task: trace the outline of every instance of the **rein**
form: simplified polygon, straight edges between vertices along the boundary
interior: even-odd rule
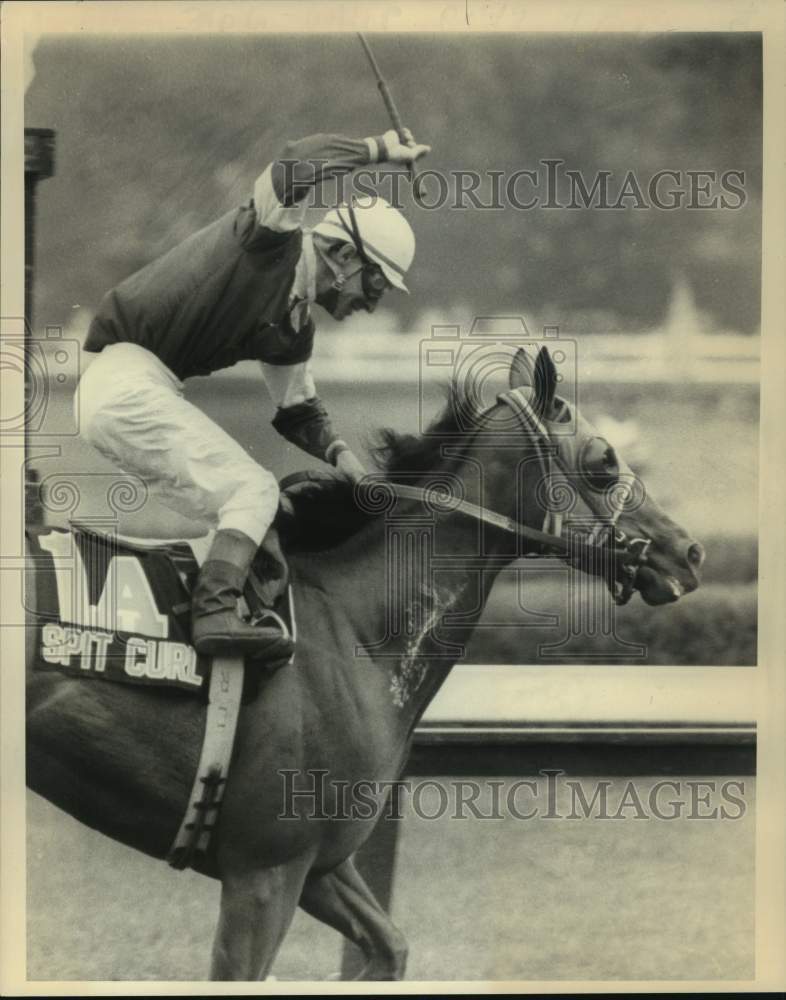
[[[615,603],[621,605],[628,602],[633,592],[633,585],[638,567],[646,561],[646,552],[650,542],[645,539],[628,540],[624,532],[615,526],[609,534],[606,542],[591,542],[573,533],[558,535],[532,528],[506,516],[463,499],[445,500],[432,489],[382,480],[368,485],[372,489],[382,488],[397,498],[423,502],[437,513],[462,513],[482,523],[536,543],[569,561],[579,561],[584,567],[593,566],[607,558],[615,574],[608,579]]]
[[[538,544],[545,550],[553,550],[555,554],[572,562],[576,561],[589,572],[605,576],[615,602],[619,605],[627,603],[632,595],[637,570],[645,562],[650,539],[629,539],[616,523],[616,518],[610,521],[604,541],[589,541],[575,533],[557,534],[532,528],[513,519],[467,500],[453,497],[446,498],[441,490],[379,480],[357,484],[359,490],[384,491],[398,498],[423,502],[437,513],[459,512],[489,526]],[[526,430],[533,434],[542,468],[549,475],[549,464],[547,455],[548,433],[534,415],[528,402],[515,390],[499,395],[499,401],[510,407]]]
[[[564,537],[529,527],[501,514],[467,500],[455,498],[446,499],[435,489],[395,483],[385,479],[368,483],[362,482],[360,487],[374,490],[381,489],[400,499],[409,499],[423,502],[436,512],[447,513],[458,512],[463,513],[482,523],[498,528],[506,532],[538,543],[545,547],[555,548],[561,555],[571,555],[571,543]],[[584,543],[589,547],[596,548],[588,543]]]

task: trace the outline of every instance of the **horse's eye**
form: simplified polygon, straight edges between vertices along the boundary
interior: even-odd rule
[[[586,478],[589,486],[596,490],[603,490],[617,481],[619,474],[619,466],[616,454],[612,446],[602,438],[595,437],[588,440],[582,448],[579,465],[580,471]]]

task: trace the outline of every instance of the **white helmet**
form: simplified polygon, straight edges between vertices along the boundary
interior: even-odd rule
[[[415,237],[409,224],[401,213],[380,196],[364,196],[354,198],[350,204],[344,203],[329,211],[312,231],[328,238],[353,243],[361,256],[365,256],[379,265],[388,281],[395,287],[408,293],[403,278],[411,264],[415,250]]]

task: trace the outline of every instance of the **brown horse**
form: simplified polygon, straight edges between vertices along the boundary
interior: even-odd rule
[[[667,603],[696,588],[703,551],[642,492],[614,508],[608,499],[632,473],[573,408],[555,396],[550,360],[542,354],[534,371],[513,362],[510,394],[480,414],[460,404],[455,391],[445,412],[423,436],[385,435],[383,505],[373,488],[354,492],[336,479],[312,483],[296,506],[297,522],[320,529],[290,540],[287,548],[298,623],[295,662],[260,681],[258,693],[242,709],[220,821],[209,853],[194,866],[223,885],[210,977],[217,980],[258,980],[268,973],[298,905],[357,944],[368,958],[362,979],[402,978],[407,944],[357,873],[352,855],[371,834],[378,812],[340,821],[339,784],[396,780],[406,763],[415,726],[460,655],[479,618],[497,573],[519,556],[555,550],[542,528],[556,523],[552,497],[571,485],[600,530],[613,522],[621,556],[612,560],[605,580],[619,600],[636,590],[651,604]],[[58,672],[28,668],[27,773],[30,787],[87,825],[156,858],[164,858],[182,820],[197,763],[206,710],[200,700],[123,684],[86,683]],[[601,551],[612,532],[594,532],[581,552]],[[319,774],[324,796],[315,815],[313,790]],[[41,629],[32,615],[28,640],[32,648]],[[576,433],[560,442],[558,428],[570,422]],[[283,802],[285,782],[304,793]],[[384,483],[410,484],[398,497]],[[28,574],[32,602],[35,591],[35,566]],[[431,487],[425,494],[411,489],[412,483]]]

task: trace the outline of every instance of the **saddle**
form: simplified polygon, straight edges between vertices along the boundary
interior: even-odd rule
[[[73,523],[70,531],[43,527],[28,529],[31,554],[37,565],[37,609],[41,624],[36,665],[76,675],[206,693],[210,659],[197,656],[190,643],[190,595],[207,548],[204,539],[169,542],[146,541],[98,532],[88,524]],[[336,527],[351,501],[351,486],[329,471],[310,471],[290,476],[281,483],[280,505],[273,527],[260,546],[243,593],[250,619],[258,622],[271,615],[291,634],[294,628],[288,583],[287,552],[324,547],[335,535]]]

